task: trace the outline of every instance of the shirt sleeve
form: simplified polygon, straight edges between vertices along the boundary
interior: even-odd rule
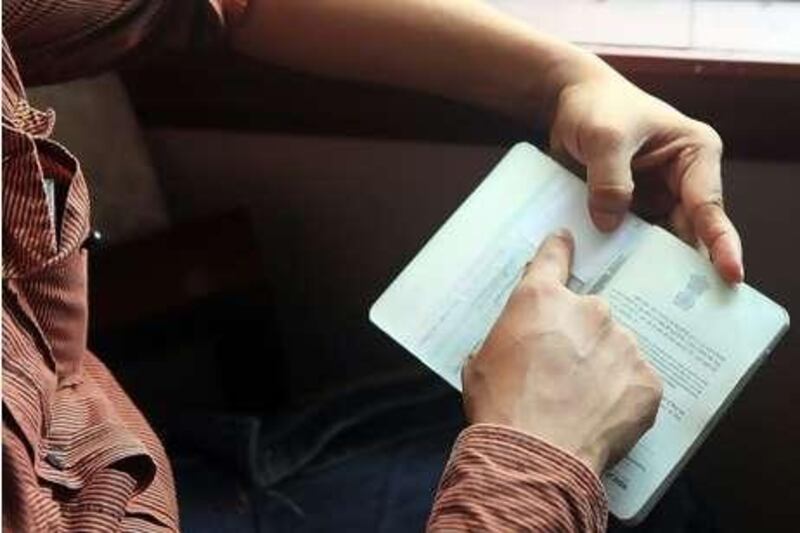
[[[8,42],[26,84],[52,83],[97,73],[140,54],[203,48],[223,43],[225,28],[236,24],[246,9],[248,0],[76,0],[68,2],[61,0],[3,0],[3,33]]]
[[[457,440],[440,483],[428,525],[428,532],[449,531],[540,531],[595,532],[605,531],[607,522],[607,503],[604,490],[599,480],[589,467],[570,454],[535,437],[501,426],[478,424],[465,429]]]

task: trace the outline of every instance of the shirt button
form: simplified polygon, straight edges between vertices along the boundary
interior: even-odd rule
[[[61,455],[51,452],[49,452],[44,458],[47,463],[53,467],[60,470],[65,467],[65,463]]]
[[[103,239],[103,235],[100,231],[92,228],[84,241],[81,246],[84,249],[91,251],[97,248]]]

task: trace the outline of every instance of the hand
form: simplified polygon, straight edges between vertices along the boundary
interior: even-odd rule
[[[538,437],[575,455],[591,467],[598,475],[621,458],[653,424],[661,398],[661,384],[653,369],[641,356],[634,335],[612,320],[607,304],[597,296],[577,296],[564,286],[570,268],[573,245],[571,236],[566,231],[550,237],[543,243],[480,350],[465,365],[462,375],[466,416],[473,423],[490,423],[506,425]]]
[[[615,229],[631,206],[645,217],[670,223],[674,232],[690,244],[702,243],[708,251],[715,266],[724,279],[734,283],[744,279],[741,240],[723,208],[720,162],[723,147],[720,138],[710,126],[689,118],[663,102],[645,93],[604,65],[599,68],[595,65],[590,74],[577,75],[560,90],[554,110],[550,141],[553,154],[569,165],[570,161],[585,168],[590,193],[589,206],[592,219],[600,230],[609,231]]]

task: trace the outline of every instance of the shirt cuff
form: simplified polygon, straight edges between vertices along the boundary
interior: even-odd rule
[[[512,530],[605,531],[608,511],[605,491],[599,479],[587,465],[571,454],[538,438],[504,426],[485,424],[476,424],[464,430],[457,440],[442,478],[429,522],[429,530],[451,529]]]

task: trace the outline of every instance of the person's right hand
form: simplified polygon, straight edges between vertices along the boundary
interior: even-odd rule
[[[619,460],[654,423],[662,393],[661,383],[652,367],[641,357],[634,335],[612,319],[608,305],[597,296],[578,296],[566,288],[574,245],[569,232],[559,232],[543,242],[480,350],[470,358],[462,373],[466,414],[471,423],[490,423],[508,426],[535,436],[572,453],[591,467],[598,475]]]

